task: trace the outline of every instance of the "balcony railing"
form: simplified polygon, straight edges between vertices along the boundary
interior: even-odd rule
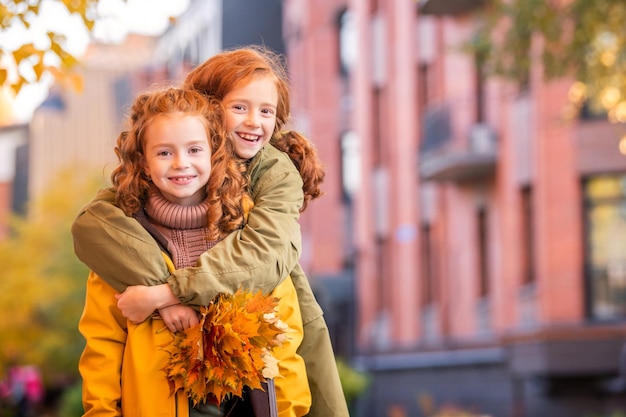
[[[418,4],[419,12],[423,14],[440,15],[453,15],[467,13],[475,9],[483,4],[484,0],[419,0]]]
[[[466,146],[445,146],[448,141],[448,137],[435,148],[426,149],[422,146],[420,158],[420,176],[425,180],[462,182],[479,180],[494,174],[497,161],[497,137],[492,128],[485,124],[479,123],[471,127]]]

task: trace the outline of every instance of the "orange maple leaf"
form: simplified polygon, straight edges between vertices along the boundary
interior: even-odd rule
[[[273,347],[280,344],[289,328],[282,325],[276,314],[277,307],[279,300],[275,297],[263,295],[260,291],[254,294],[248,291],[239,290],[233,294],[221,294],[209,305],[201,309],[200,324],[183,332],[175,333],[172,345],[168,347],[169,361],[165,369],[172,394],[182,389],[192,400],[194,405],[204,402],[217,404],[234,395],[241,397],[245,386],[255,389],[262,389],[261,383],[266,381],[264,374],[275,375],[273,371],[267,368],[275,366],[275,362],[268,358]]]

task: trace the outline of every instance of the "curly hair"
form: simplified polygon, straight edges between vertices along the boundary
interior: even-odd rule
[[[319,197],[323,194],[320,185],[323,181],[325,174],[325,169],[319,160],[316,148],[304,136],[297,132],[292,130],[280,132],[271,139],[272,145],[284,152],[289,156],[301,175],[303,182],[304,201],[302,206],[300,212],[304,211],[310,201]]]
[[[290,117],[290,97],[288,75],[280,55],[263,46],[252,45],[245,47],[224,51],[213,56],[191,71],[187,76],[184,83],[186,87],[221,100],[231,91],[260,77],[269,77],[274,81],[278,95],[278,99],[276,115],[276,124],[271,143],[280,150],[288,154],[299,171],[304,183],[303,190],[305,197],[305,202],[300,211],[305,209],[309,201],[321,195],[320,185],[324,177],[324,168],[318,157],[317,152],[310,142],[302,135],[296,132],[282,131],[283,126],[287,123]]]
[[[211,153],[211,172],[206,188],[207,200],[209,204],[208,216],[209,240],[221,239],[232,231],[242,227],[244,221],[242,203],[242,197],[247,186],[244,164],[235,156],[232,142],[228,140],[223,121],[223,107],[218,99],[205,96],[192,90],[171,87],[139,95],[132,105],[128,119],[129,129],[121,132],[117,139],[115,151],[120,164],[111,172],[111,180],[116,193],[117,204],[129,216],[141,209],[147,201],[150,191],[154,186],[143,171],[144,151],[146,142],[145,133],[149,124],[157,118],[167,114],[181,113],[200,116],[208,137]]]

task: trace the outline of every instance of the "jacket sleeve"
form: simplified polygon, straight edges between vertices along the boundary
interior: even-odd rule
[[[182,302],[190,304],[204,305],[214,297],[218,292],[235,290],[240,287],[253,290],[261,290],[267,294],[284,280],[298,263],[301,249],[301,235],[299,223],[299,210],[303,202],[302,181],[299,173],[285,154],[281,153],[267,156],[260,164],[259,171],[252,173],[254,206],[249,215],[247,223],[242,230],[230,234],[220,243],[200,256],[197,267],[176,270],[168,280],[173,291]]]
[[[165,283],[170,273],[163,259],[159,246],[149,233],[134,218],[126,216],[123,211],[114,205],[115,195],[112,189],[104,189],[99,191],[95,199],[79,212],[71,227],[75,252],[78,258],[116,290],[121,292],[129,285],[152,285]]]
[[[79,369],[83,382],[83,405],[85,413],[82,417],[114,417],[121,416],[121,371],[123,355],[127,336],[126,319],[122,317],[116,306],[115,290],[107,284],[92,272],[87,281],[87,288],[85,306],[79,322],[79,329],[86,342],[84,350],[79,361]]]
[[[110,190],[104,190],[79,213],[71,228],[75,251],[78,258],[118,291],[123,291],[127,285],[152,285],[168,282],[176,296],[185,304],[206,305],[220,292],[235,292],[239,287],[269,293],[281,282],[297,264],[301,248],[301,239],[298,221],[300,208],[303,201],[302,180],[298,172],[286,155],[272,148],[267,152],[260,152],[262,158],[254,172],[252,196],[255,204],[249,216],[247,225],[241,230],[230,234],[215,247],[201,255],[197,267],[176,270],[170,275],[155,241],[135,219],[127,216],[114,205],[114,193]]]

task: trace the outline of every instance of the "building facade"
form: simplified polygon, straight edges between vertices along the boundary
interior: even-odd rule
[[[626,160],[618,149],[623,130],[601,118],[581,117],[572,121],[563,117],[572,80],[545,81],[537,62],[524,88],[501,79],[483,77],[476,59],[460,47],[473,36],[481,3],[476,0],[288,0],[284,2],[284,38],[292,81],[295,125],[312,137],[329,169],[325,197],[312,205],[304,229],[311,244],[306,265],[312,281],[325,277],[326,289],[344,282],[353,295],[356,326],[349,350],[355,363],[372,376],[371,388],[358,407],[359,416],[430,415],[445,403],[482,415],[531,417],[604,415],[623,408],[623,382],[619,374],[620,354],[625,337],[626,246],[623,242]]]

